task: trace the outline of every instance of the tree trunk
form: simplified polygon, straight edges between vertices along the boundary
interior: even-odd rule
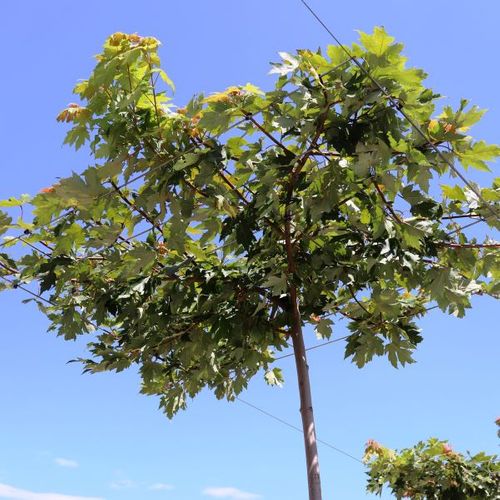
[[[288,289],[291,311],[291,334],[295,358],[300,400],[300,410],[302,422],[306,460],[309,495],[309,500],[322,500],[318,452],[309,375],[305,348],[302,330],[302,321],[295,279],[296,268],[292,229],[292,222],[293,216],[290,205],[292,201],[294,187],[297,175],[307,159],[307,155],[304,155],[301,166],[297,167],[292,173],[287,191],[287,197],[284,221],[285,246],[288,266],[287,271]]]
[[[300,410],[302,421],[306,459],[309,494],[309,500],[321,500],[322,498],[318,453],[310,383],[308,367],[302,329],[300,313],[295,285],[290,288],[290,296],[292,308],[292,337],[298,382],[300,401]]]

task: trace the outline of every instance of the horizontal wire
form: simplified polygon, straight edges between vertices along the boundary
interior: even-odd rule
[[[472,227],[484,221],[481,219],[479,219],[472,222],[462,226],[447,233],[446,236],[451,236],[462,231],[463,230]]]
[[[350,336],[345,336],[343,337],[325,342],[322,343],[305,349],[305,351],[309,351],[320,348],[321,347],[342,341],[347,339]],[[290,353],[285,355],[274,358],[274,361],[282,360],[283,359],[294,356],[294,353]]]

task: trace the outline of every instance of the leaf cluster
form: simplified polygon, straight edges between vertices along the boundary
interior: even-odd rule
[[[475,455],[463,455],[452,450],[446,441],[432,438],[425,442],[420,442],[416,446],[396,452],[384,447],[373,441],[369,441],[366,449],[365,460],[369,468],[367,491],[380,495],[386,484],[397,499],[408,498],[419,500],[467,500],[494,499],[500,497],[500,463],[496,456],[489,456],[481,452]]]
[[[486,228],[498,228],[499,181],[486,188],[469,189],[452,183],[454,172],[443,158],[484,170],[500,149],[474,140],[465,132],[483,113],[463,100],[456,112],[448,107],[436,117],[435,106],[438,95],[424,85],[425,72],[407,66],[401,47],[379,27],[371,34],[364,34],[351,50],[392,96],[430,136],[425,141],[365,73],[336,46],[327,47],[326,54],[304,50],[282,56],[283,61],[272,66],[277,76],[273,90],[265,92],[248,83],[209,96],[197,95],[183,107],[175,107],[168,93],[174,86],[160,66],[157,39],[117,33],[109,37],[90,77],[74,87],[81,104],[70,104],[57,118],[70,125],[66,141],[77,148],[87,145],[95,163],[41,191],[34,198],[1,202],[10,211],[23,203],[32,209],[33,219],[14,222],[7,214],[0,214],[0,232],[20,228],[29,250],[19,258],[0,253],[0,272],[22,283],[37,281],[50,304],[38,302],[56,332],[68,339],[88,333],[90,358],[82,360],[87,371],[122,370],[135,363],[140,366],[145,394],[158,394],[169,417],[206,386],[219,397],[234,398],[257,372],[264,370],[268,383],[281,384],[281,372],[271,366],[276,353],[288,346],[292,320],[292,289],[298,297],[302,324],[313,324],[319,337],[328,338],[339,318],[349,322],[346,355],[361,367],[375,356],[386,356],[395,367],[413,362],[412,353],[422,337],[415,321],[432,306],[463,317],[473,294],[499,295],[497,243],[478,239],[460,228],[463,221],[481,222]],[[446,182],[436,196],[435,184],[440,178]],[[14,239],[5,241],[6,248],[20,242]]]

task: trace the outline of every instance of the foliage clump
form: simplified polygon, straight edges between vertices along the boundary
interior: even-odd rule
[[[233,399],[256,373],[264,369],[268,383],[281,383],[281,370],[272,367],[275,353],[287,347],[294,325],[313,324],[319,337],[330,338],[335,320],[344,319],[350,325],[345,354],[361,367],[375,356],[386,356],[395,367],[413,362],[412,352],[423,338],[415,321],[433,307],[463,317],[473,294],[499,295],[497,245],[462,228],[468,221],[498,228],[499,180],[490,187],[465,187],[455,182],[450,163],[460,161],[463,167],[488,170],[486,162],[500,155],[500,147],[473,140],[466,132],[484,113],[464,100],[456,110],[448,106],[436,114],[437,93],[424,85],[425,72],[408,67],[400,45],[379,27],[351,47],[352,53],[393,98],[389,99],[341,48],[329,46],[324,54],[303,49],[292,55],[285,53],[272,70],[277,76],[274,89],[265,92],[250,84],[232,87],[207,97],[199,94],[181,108],[174,106],[167,92],[174,85],[160,66],[157,39],[117,33],[109,37],[90,77],[74,87],[80,104],[72,103],[57,118],[71,126],[65,142],[78,148],[87,145],[94,161],[89,167],[43,190],[32,199],[2,201],[4,207],[29,204],[34,217],[13,222],[9,214],[0,212],[0,232],[19,228],[25,236],[7,239],[7,247],[23,241],[30,253],[0,253],[0,274],[17,286],[36,280],[45,299],[37,302],[51,322],[50,328],[67,339],[90,333],[89,358],[81,360],[87,371],[122,370],[133,364],[139,365],[145,394],[160,394],[162,407],[170,417],[206,386],[218,396]],[[422,137],[399,111],[400,106],[429,137]]]
[[[387,485],[397,499],[407,498],[418,500],[492,500],[500,498],[500,463],[496,456],[489,456],[481,452],[475,455],[463,455],[454,451],[447,442],[432,438],[425,442],[420,442],[416,446],[396,452],[382,446],[374,441],[369,441],[366,448],[365,461],[369,467],[367,491],[381,495],[384,485]]]

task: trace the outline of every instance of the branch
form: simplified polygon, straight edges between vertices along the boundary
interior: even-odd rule
[[[443,220],[447,220],[463,218],[467,218],[482,217],[480,214],[470,213],[471,214],[454,215],[444,216],[440,218]]]
[[[130,201],[123,193],[113,180],[108,181],[119,195],[122,200],[133,210],[137,212],[144,218],[155,228],[163,235],[163,229],[155,220],[151,218],[149,214],[142,209]]]
[[[359,306],[369,315],[371,314],[365,307],[357,298],[353,290],[351,285],[348,285],[349,291],[352,297]]]
[[[24,243],[33,249],[37,252],[47,257],[49,257],[52,255],[48,253],[42,250],[41,250],[31,243],[29,242],[24,238],[20,236],[19,238],[18,236],[18,240]],[[44,245],[52,251],[53,251],[53,249],[47,245]],[[42,244],[44,243],[42,242],[41,242]]]
[[[1,267],[6,270],[11,274],[18,274],[19,272],[19,271],[9,267],[10,266],[5,265],[4,263],[0,261],[0,267]]]
[[[231,189],[238,197],[241,201],[242,201],[247,205],[250,203],[245,197],[238,189],[224,174],[221,170],[216,171],[223,180]]]
[[[391,203],[385,198],[385,196],[375,180],[371,180],[381,198],[384,204],[387,208],[395,220],[401,224],[405,224],[394,210]]]
[[[449,248],[459,249],[466,248],[493,248],[495,249],[500,248],[500,243],[484,244],[465,244],[451,243],[441,242],[436,244],[439,246],[443,246]]]
[[[297,166],[292,175],[292,179],[293,183],[295,183],[301,171],[308,159],[312,154],[312,152],[318,148],[318,143],[319,139],[324,131],[324,126],[331,106],[342,101],[334,101],[330,103],[328,101],[328,95],[326,90],[324,87],[322,78],[318,74],[320,82],[323,87],[322,92],[324,97],[325,103],[325,109],[319,118],[319,123],[317,127],[316,132],[308,148],[300,160]]]
[[[256,193],[246,184],[248,183],[242,183],[241,186],[243,188],[251,195],[252,195],[254,198]],[[227,174],[233,176],[233,175],[226,167],[222,167],[222,170]],[[230,158],[236,161],[239,161],[239,159],[237,158]]]
[[[244,115],[246,119],[250,121],[265,135],[273,142],[282,149],[289,154],[295,156],[293,152],[288,149],[284,144],[279,141],[267,131],[255,120],[251,114],[243,112],[245,113]]]
[[[198,188],[187,179],[184,177],[181,179],[196,193],[200,195],[205,198],[209,198],[210,196],[206,193]]]
[[[153,79],[151,59],[148,55],[148,62],[150,73],[150,80],[151,86],[154,102],[154,106],[157,123],[158,127],[160,126],[159,110],[158,109],[157,99],[155,87],[155,83]]]

